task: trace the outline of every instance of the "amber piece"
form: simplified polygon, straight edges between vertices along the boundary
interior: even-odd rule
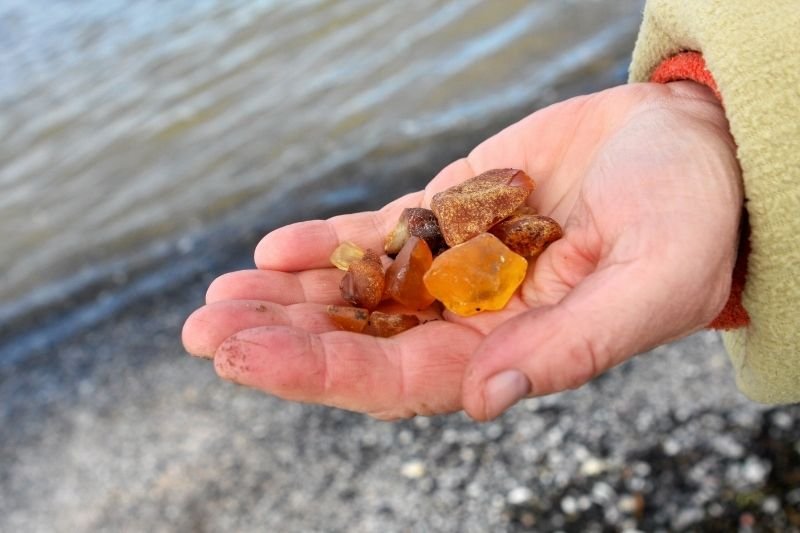
[[[431,202],[431,208],[437,219],[446,243],[451,247],[462,243],[481,233],[488,231],[490,227],[510,215],[523,204],[534,188],[534,183],[524,171],[513,169],[497,169],[488,171],[434,195]]]
[[[435,298],[429,293],[424,284],[423,277],[432,264],[433,258],[430,248],[424,240],[417,237],[410,237],[386,272],[385,283],[385,293],[396,301],[411,309],[422,310],[430,306]]]
[[[536,210],[532,207],[524,204],[523,205],[514,210],[514,212],[509,216],[512,217],[526,215],[533,215],[537,214]]]
[[[362,332],[367,324],[369,316],[369,311],[363,308],[329,305],[327,308],[327,314],[340,329],[353,332]]]
[[[395,228],[386,236],[384,249],[388,255],[397,254],[402,248],[409,237],[414,236],[425,240],[434,256],[447,249],[447,247],[435,216],[431,210],[422,208],[405,208],[401,214]]]
[[[424,282],[429,292],[449,310],[461,316],[471,316],[481,311],[503,309],[526,276],[527,261],[504,245],[497,237],[488,233],[483,233],[466,242],[452,248],[437,257],[424,277]]]
[[[385,282],[383,269],[380,258],[374,251],[367,249],[362,258],[351,263],[347,272],[340,283],[340,291],[343,299],[355,306],[366,308],[371,310],[377,307],[383,295]]]
[[[373,311],[369,317],[368,323],[363,332],[374,336],[383,337],[390,337],[412,328],[420,324],[420,320],[417,316],[408,314],[390,314],[377,311]]]
[[[349,241],[343,241],[333,252],[330,257],[330,262],[336,267],[341,270],[347,271],[351,263],[362,258],[365,252],[357,245]]]
[[[563,234],[561,227],[556,221],[549,217],[541,215],[521,215],[510,217],[491,228],[490,232],[496,236],[514,252],[525,257],[534,258],[541,254],[549,244],[561,238]]]

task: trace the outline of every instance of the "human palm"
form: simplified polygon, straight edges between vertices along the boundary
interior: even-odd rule
[[[727,299],[736,251],[742,194],[737,161],[723,112],[709,91],[688,81],[665,86],[646,84],[624,86],[557,104],[537,112],[482,143],[466,157],[449,165],[422,191],[404,196],[379,210],[290,225],[269,233],[255,249],[256,269],[225,274],[211,284],[206,303],[184,325],[183,340],[189,353],[212,358],[221,377],[291,400],[326,404],[389,419],[466,410],[476,420],[492,419],[525,395],[541,395],[576,387],[635,354],[700,329],[715,317]],[[503,310],[463,318],[445,311],[439,318],[388,339],[337,330],[326,316],[326,304],[341,303],[338,287],[341,272],[329,266],[329,254],[344,239],[378,250],[404,207],[428,206],[433,194],[484,171],[501,167],[523,168],[538,184],[528,202],[540,213],[553,217],[564,226],[564,237],[550,246],[530,267],[520,290]]]

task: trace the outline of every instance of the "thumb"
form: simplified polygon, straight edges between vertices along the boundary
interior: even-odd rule
[[[464,410],[476,420],[488,420],[496,417],[525,396],[539,396],[579,387],[597,375],[634,355],[667,341],[699,329],[713,317],[714,305],[694,305],[702,297],[660,268],[652,269],[645,265],[628,263],[610,266],[587,277],[556,305],[532,309],[502,324],[486,337],[476,351],[466,371],[462,389]]]

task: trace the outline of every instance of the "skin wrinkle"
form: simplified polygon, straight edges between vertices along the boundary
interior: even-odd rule
[[[337,330],[330,332],[335,336],[327,336],[327,343],[320,337],[315,338],[320,347],[318,354],[322,354],[323,369],[319,372],[324,375],[322,397],[319,402],[324,404],[347,409],[354,409],[361,410],[361,407],[347,406],[347,402],[341,398],[341,392],[336,395],[336,374],[330,369],[343,366],[342,362],[349,358],[340,356],[342,353],[346,354],[350,346],[357,344],[353,342],[354,337],[359,334]],[[350,380],[356,382],[369,374],[358,376],[349,375]]]
[[[579,189],[577,197],[572,194],[564,194],[549,211],[550,216],[561,212],[562,208],[567,212],[571,212],[576,202],[580,199],[582,199],[583,189]],[[572,129],[568,138],[575,138],[581,130],[580,126],[585,122],[587,113],[583,113],[582,109],[588,105],[592,98],[596,98],[596,96],[582,99],[576,112],[581,114],[578,122]],[[559,160],[563,160],[574,148],[574,143],[568,142],[562,146]],[[598,145],[590,156],[582,155],[586,160],[590,162],[587,167],[591,166],[591,162],[596,161],[597,157],[597,152],[601,149]],[[571,203],[570,208],[566,208],[566,202]],[[581,180],[566,180],[578,183]],[[554,178],[551,174],[550,179]],[[586,171],[585,167],[582,171]]]
[[[477,333],[482,336],[485,336],[486,334],[480,327],[476,325],[474,321],[468,319],[471,317],[460,317],[457,315],[446,309],[442,313],[444,318],[449,321],[458,320],[458,325],[463,326]]]
[[[486,395],[486,386],[480,388],[480,392],[479,394],[481,403],[483,406],[483,418],[477,421],[487,421],[492,419],[491,414],[489,411],[489,406]],[[531,390],[535,390],[535,384],[531,379]]]
[[[580,131],[579,127],[583,122],[587,113],[584,112],[584,108],[597,96],[585,96],[580,98],[576,103],[577,109],[573,112],[581,117],[578,123],[573,125],[568,135],[567,135],[566,131],[563,135],[564,138],[570,138],[574,139],[577,135],[578,131]],[[569,142],[564,142],[560,148],[559,154],[557,158],[551,159],[554,161],[561,161],[565,160],[567,155],[573,148],[573,143]],[[550,212],[555,212],[564,197],[562,198]]]
[[[306,292],[305,284],[301,281],[300,276],[304,275],[302,273],[297,276],[293,278],[296,284],[299,288],[299,291],[301,295],[302,302],[306,303],[309,302],[308,296]]]
[[[331,354],[325,342],[319,342],[322,357],[320,359],[322,363],[322,368],[318,371],[320,372],[323,386],[322,389],[322,398],[328,398],[332,389],[331,373],[329,371]]]
[[[588,217],[590,222],[582,225],[585,229],[582,233],[584,237],[584,244],[585,252],[581,253],[581,247],[577,246],[573,247],[575,253],[589,264],[597,266],[601,259],[610,255],[612,244],[599,236],[601,227],[594,211],[585,196],[585,192],[582,189],[579,195],[583,207],[578,214]],[[594,239],[590,240],[588,233],[590,229],[593,233]],[[570,225],[568,223],[564,230],[565,234]],[[591,245],[586,244],[591,241]],[[594,255],[591,251],[595,251]],[[599,240],[599,247],[597,244]]]
[[[390,339],[383,339],[394,355],[392,356],[388,354],[386,348],[376,347],[383,353],[383,357],[388,361],[396,361],[396,366],[398,370],[397,394],[400,399],[400,405],[397,407],[366,412],[370,416],[382,420],[390,420],[407,419],[412,418],[418,414],[414,408],[409,407],[410,402],[407,393],[408,388],[406,383],[407,377],[404,362],[404,352],[391,337]],[[373,344],[379,344],[377,337]]]
[[[573,343],[566,352],[566,356],[575,363],[572,367],[573,369],[584,367],[586,362],[589,362],[588,371],[576,374],[572,373],[572,377],[568,381],[567,388],[571,389],[575,389],[597,376],[600,368],[607,369],[610,358],[610,352],[607,347],[600,351],[590,339],[586,337],[585,331],[581,328],[576,328],[578,336],[584,349],[582,350],[576,350]],[[564,323],[571,324],[579,323],[577,319],[578,315],[570,308],[570,301],[556,307],[550,311],[567,315]],[[601,353],[603,354],[604,364],[599,366],[598,362],[598,358]],[[558,386],[552,389],[558,390]]]
[[[525,150],[523,149],[525,168],[534,173],[534,169],[540,169],[543,165],[534,159],[542,159],[542,157],[538,151]],[[541,176],[536,176],[529,174],[538,189],[538,182],[541,178]],[[548,169],[542,172],[542,175],[549,174],[547,175],[552,175],[552,169]],[[526,202],[528,206],[531,202],[531,197],[530,196]],[[520,140],[520,144],[525,141]]]
[[[384,229],[380,218],[387,218],[385,217],[381,217],[377,211],[371,211],[369,219],[373,227],[375,234],[380,236],[388,234],[390,230]],[[382,253],[382,247],[377,251]]]
[[[396,364],[399,371],[399,380],[398,385],[399,391],[399,395],[401,399],[401,405],[406,408],[410,403],[407,393],[408,389],[407,382],[406,368],[404,363],[405,357],[405,353],[395,340],[389,338],[386,343],[391,349],[393,357],[386,355],[387,359],[396,361]]]
[[[336,224],[334,224],[328,219],[325,223],[329,230],[329,234],[333,236],[333,242],[337,244],[343,242],[343,240],[338,233],[337,229]]]

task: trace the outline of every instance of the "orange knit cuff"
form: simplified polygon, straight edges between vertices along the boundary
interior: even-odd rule
[[[747,269],[747,260],[750,248],[749,237],[748,213],[744,210],[741,223],[739,249],[737,259],[732,276],[732,282],[730,295],[725,307],[717,317],[707,326],[714,329],[734,329],[747,326],[750,322],[750,318],[741,301],[744,287]],[[698,52],[689,51],[680,53],[661,62],[651,76],[650,81],[657,83],[668,83],[673,81],[690,80],[704,85],[710,88],[723,105],[722,99],[713,76],[707,69],[702,55]]]

